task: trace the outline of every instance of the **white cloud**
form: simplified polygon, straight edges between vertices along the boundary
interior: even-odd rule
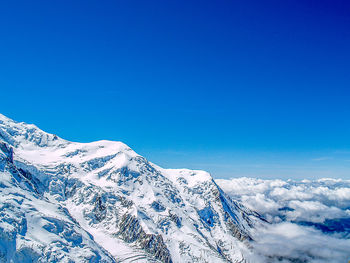
[[[234,199],[239,200],[247,206],[263,215],[271,224],[258,229],[253,235],[254,240],[253,247],[253,252],[249,257],[251,262],[322,262],[347,262],[350,258],[350,180],[333,179],[305,180],[299,182],[291,180],[286,181],[280,180],[264,180],[244,177],[227,180],[216,180],[219,186]],[[345,220],[345,227],[342,227],[340,220]]]
[[[350,202],[350,180],[325,179],[321,179],[313,181],[305,180],[298,182],[290,180],[286,181],[278,180],[266,180],[242,177],[229,180],[218,179],[216,181],[223,190],[235,199],[241,201],[250,208],[266,216],[275,216],[286,217],[287,221],[295,220],[299,221],[312,219],[311,222],[320,222],[320,220],[339,218],[349,216]]]
[[[322,161],[331,160],[334,158],[332,157],[318,157],[320,158],[315,158],[311,160],[313,161]]]
[[[331,263],[347,262],[350,258],[350,254],[349,250],[350,244],[350,240],[337,238],[332,236],[323,234],[313,228],[302,226],[288,222],[284,222],[282,223],[270,225],[266,228],[261,229],[254,235],[255,241],[253,244],[253,253],[248,256],[251,262],[262,262],[266,263],[281,262],[290,262]]]

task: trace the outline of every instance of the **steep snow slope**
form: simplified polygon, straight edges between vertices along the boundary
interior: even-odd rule
[[[6,144],[0,140],[0,240],[0,262],[92,262],[114,262],[113,258],[93,240],[92,236],[79,226],[64,207],[56,202],[51,202],[49,198],[46,198],[38,192],[37,187],[38,181],[28,173],[21,169],[16,167],[13,161],[11,148]]]
[[[0,262],[7,262],[11,258],[20,263],[26,252],[37,261],[62,262],[71,260],[77,262],[89,261],[106,262],[245,262],[244,252],[250,239],[250,229],[261,222],[259,215],[230,199],[216,184],[207,172],[182,169],[163,169],[149,162],[121,142],[101,141],[90,143],[78,143],[66,141],[54,135],[45,133],[33,125],[17,123],[0,114],[1,176],[0,186],[1,210],[0,218],[5,218],[0,225]]]

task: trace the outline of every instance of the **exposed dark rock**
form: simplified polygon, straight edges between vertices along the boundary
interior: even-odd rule
[[[172,261],[169,250],[165,244],[163,239],[161,235],[146,234],[142,228],[137,218],[129,214],[124,214],[120,223],[119,228],[120,226],[119,234],[125,241],[130,243],[133,242],[137,243],[141,248],[145,250],[156,258],[160,260],[165,263],[172,263]]]
[[[7,144],[2,142],[0,142],[0,148],[4,153],[6,155],[7,159],[10,163],[13,163],[13,148]]]
[[[221,190],[220,192],[218,187],[214,187],[213,191],[215,198],[215,200],[221,205],[224,212],[226,223],[226,224],[231,232],[237,239],[241,241],[248,240],[252,240],[250,236],[246,233],[239,227],[237,225],[238,223],[237,218],[235,214],[231,209],[232,206],[228,204],[228,202],[233,203],[231,204],[235,206],[240,210],[238,205],[225,197]],[[243,210],[242,212],[242,216],[247,222],[249,226],[251,223],[248,216],[243,213]]]
[[[233,222],[229,217],[226,222],[227,225],[232,234],[239,240],[242,241],[247,240],[251,240],[250,236],[240,230]]]
[[[129,208],[134,204],[132,200],[128,200],[128,199],[122,196],[118,196],[118,197],[120,200],[122,206],[128,208]]]
[[[176,224],[178,228],[181,228],[182,225],[181,218],[180,218],[175,214],[173,214],[170,210],[169,212],[169,216],[171,221],[172,221]]]
[[[96,197],[95,206],[93,210],[96,220],[100,222],[101,221],[106,218],[106,207],[103,203],[102,197],[100,196]]]

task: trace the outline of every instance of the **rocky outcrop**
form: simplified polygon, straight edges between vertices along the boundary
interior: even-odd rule
[[[138,245],[156,258],[160,260],[165,263],[172,263],[171,255],[161,235],[150,234],[146,234],[142,228],[138,219],[130,214],[124,214],[119,225],[120,229],[119,234],[125,241],[130,243],[133,242],[137,243]]]
[[[93,211],[95,218],[98,221],[102,221],[106,216],[106,207],[103,203],[102,197],[101,196],[97,196],[95,203],[95,205]]]
[[[7,160],[11,163],[13,163],[13,148],[6,143],[0,141],[0,149],[6,156]]]

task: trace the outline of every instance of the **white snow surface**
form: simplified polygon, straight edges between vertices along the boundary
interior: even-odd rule
[[[0,114],[0,256],[0,262],[245,262],[245,255],[249,253],[249,240],[254,227],[263,223],[259,215],[233,200],[222,191],[207,172],[182,169],[164,169],[148,161],[121,142],[103,141],[88,143],[70,142],[42,131],[34,125],[16,122]]]

